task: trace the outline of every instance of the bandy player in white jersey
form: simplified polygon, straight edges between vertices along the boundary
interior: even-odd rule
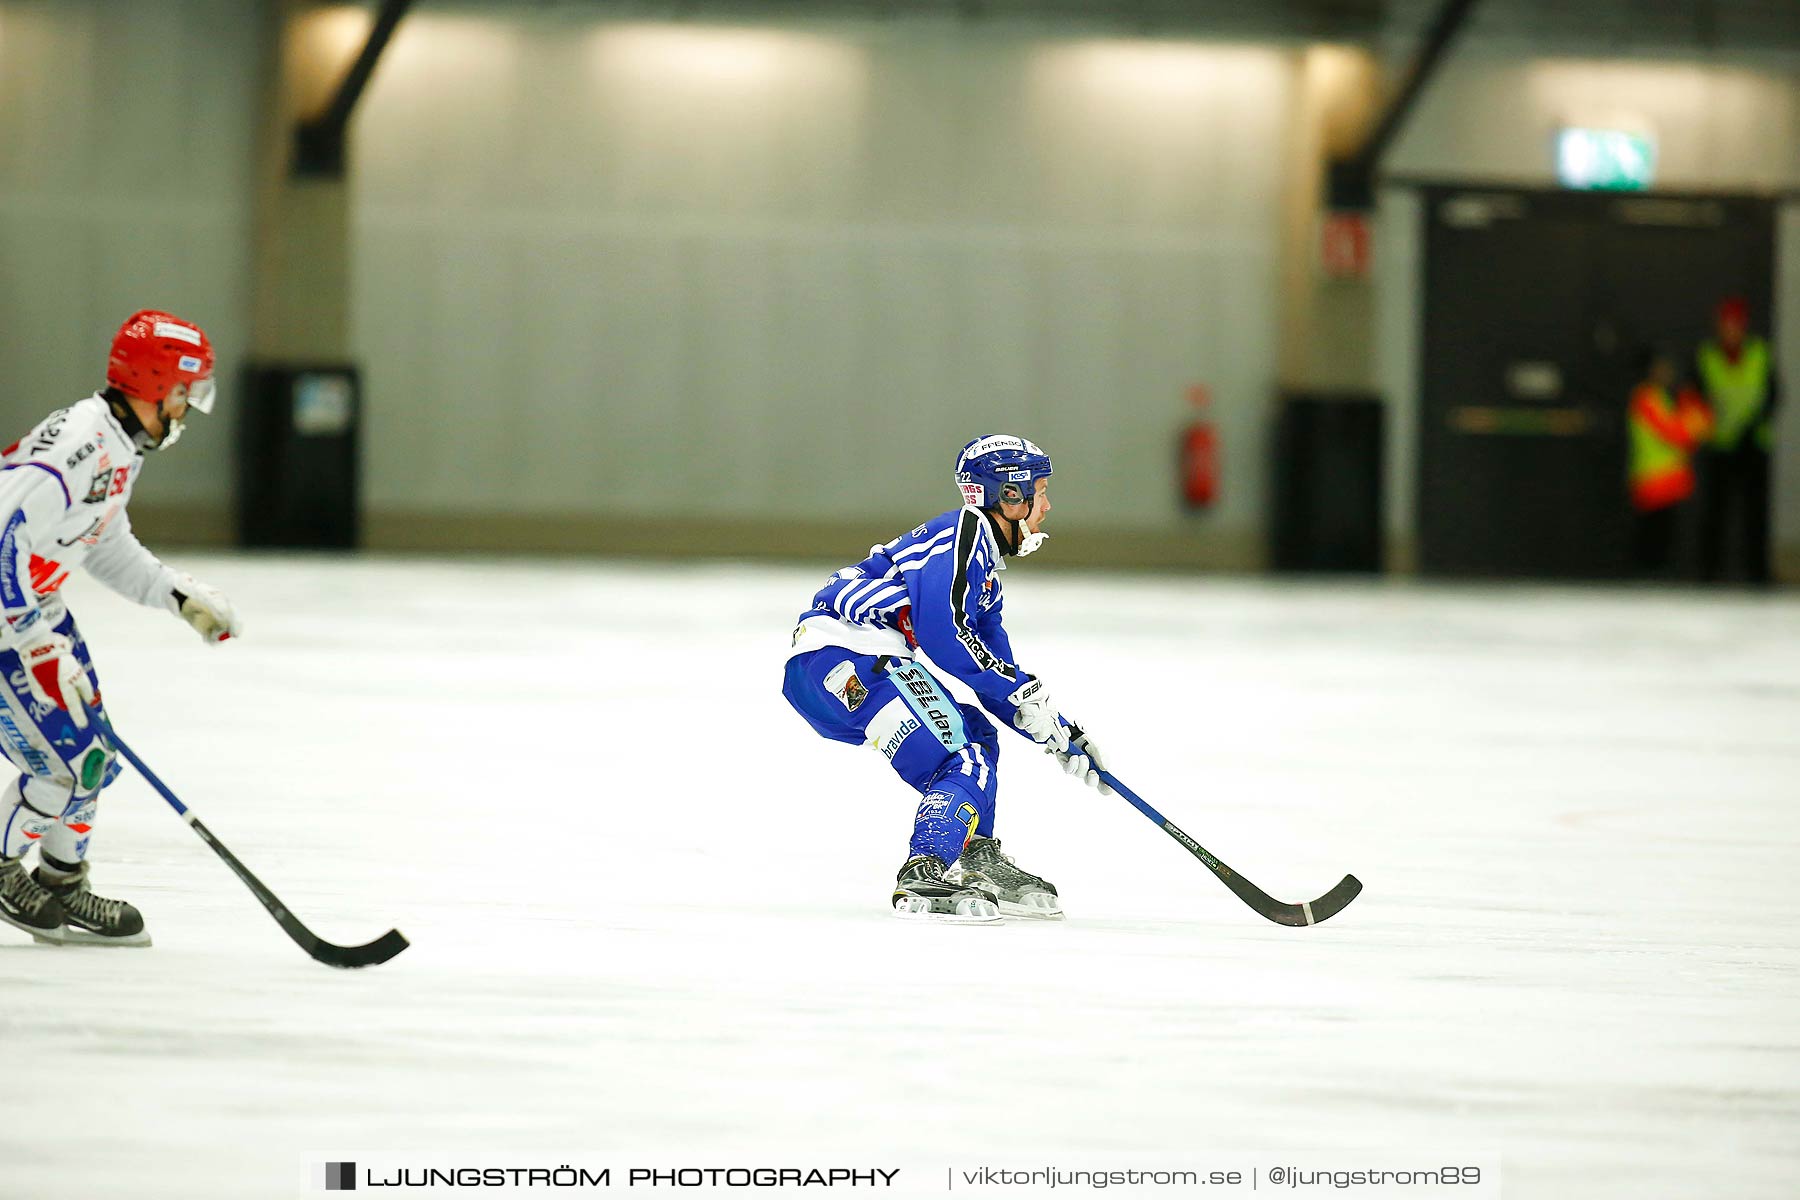
[[[98,704],[99,685],[87,648],[58,590],[80,568],[128,599],[177,614],[214,645],[240,632],[238,619],[225,596],[164,565],[132,535],[126,508],[147,453],[175,444],[189,410],[212,411],[214,352],[200,327],[163,312],[141,311],[126,321],[113,341],[104,390],[50,415],[0,455],[0,749],[21,773],[17,783],[0,791],[0,918],[46,942],[149,945],[142,915],[130,904],[97,896],[88,887],[87,851],[100,793],[119,773],[114,758],[84,707]],[[26,870],[25,857],[36,847],[36,870]]]

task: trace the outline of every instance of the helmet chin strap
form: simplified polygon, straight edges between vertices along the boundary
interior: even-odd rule
[[[1030,555],[1038,549],[1047,538],[1047,534],[1040,532],[1028,533],[1024,531],[1022,521],[1010,519],[993,509],[988,509],[987,514],[996,526],[1010,525],[1011,529],[1011,538],[1000,538],[1003,555],[1022,557]]]
[[[170,417],[165,408],[166,400],[158,402],[157,409],[158,416],[163,428],[163,436],[152,446],[144,447],[148,450],[163,450],[179,441],[184,428],[184,422]]]
[[[164,449],[178,441],[184,428],[184,422],[169,417],[165,408],[166,400],[157,402],[156,410],[163,427],[163,435],[159,438],[151,435],[124,394],[115,388],[108,388],[104,394],[114,416],[127,433],[135,447],[142,452],[152,452]]]
[[[162,443],[152,438],[126,397],[118,389],[109,387],[105,393],[111,412],[139,451],[156,450]]]

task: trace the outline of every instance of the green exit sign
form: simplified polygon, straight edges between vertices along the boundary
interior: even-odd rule
[[[1559,131],[1556,142],[1556,165],[1558,178],[1564,187],[1589,190],[1635,191],[1648,189],[1653,182],[1656,154],[1655,141],[1647,135],[1611,130],[1569,127]]]

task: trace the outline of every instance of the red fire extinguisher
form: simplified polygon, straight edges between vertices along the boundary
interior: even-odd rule
[[[1203,385],[1192,385],[1186,394],[1194,410],[1193,418],[1180,434],[1179,484],[1184,504],[1192,510],[1211,506],[1217,497],[1219,476],[1217,432],[1207,413],[1210,400],[1209,390]]]

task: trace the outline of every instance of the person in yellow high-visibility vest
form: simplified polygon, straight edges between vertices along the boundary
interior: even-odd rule
[[[1727,578],[1762,583],[1769,580],[1769,452],[1771,444],[1771,420],[1778,402],[1777,382],[1767,341],[1750,333],[1748,303],[1738,296],[1721,301],[1716,312],[1716,337],[1700,345],[1695,357],[1695,374],[1713,414],[1713,428],[1703,466],[1706,479],[1702,494],[1702,573],[1708,579]]]
[[[1628,412],[1630,496],[1635,512],[1633,555],[1635,567],[1643,574],[1661,574],[1669,564],[1676,531],[1676,514],[1680,505],[1695,493],[1696,478],[1692,460],[1695,447],[1712,432],[1711,413],[1692,388],[1677,388],[1677,369],[1670,354],[1648,352],[1644,376],[1631,395]]]

